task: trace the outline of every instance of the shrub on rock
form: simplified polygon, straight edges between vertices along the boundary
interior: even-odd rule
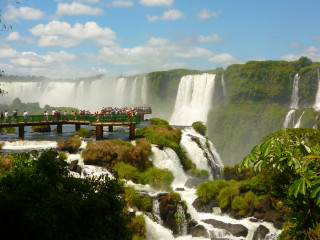
[[[81,144],[81,140],[79,138],[73,137],[66,140],[59,140],[57,143],[57,149],[63,151],[68,151],[70,153],[74,153],[80,148]]]

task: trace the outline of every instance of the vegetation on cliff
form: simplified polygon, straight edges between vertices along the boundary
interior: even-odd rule
[[[131,214],[125,213],[126,201],[118,195],[123,192],[122,186],[116,179],[112,180],[105,176],[97,178],[78,178],[70,177],[67,170],[60,162],[55,160],[57,156],[56,152],[49,150],[36,157],[26,153],[18,154],[13,154],[6,158],[10,164],[4,163],[4,157],[1,158],[1,166],[7,166],[11,165],[10,168],[2,168],[0,182],[0,232],[2,236],[10,236],[11,239],[132,239],[132,233],[128,226],[133,223]]]

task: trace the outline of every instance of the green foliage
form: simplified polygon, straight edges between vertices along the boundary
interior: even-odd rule
[[[319,174],[320,166],[320,155],[319,157],[320,144],[319,140],[320,134],[319,130],[308,128],[300,129],[288,129],[279,131],[271,134],[265,138],[265,142],[253,148],[250,154],[243,159],[239,166],[239,170],[252,164],[255,171],[264,173],[272,177],[273,181],[273,185],[281,185],[281,188],[276,188],[272,189],[271,194],[283,197],[285,203],[291,210],[293,225],[288,232],[293,235],[296,234],[306,236],[309,228],[315,228],[319,220],[320,206],[320,178]],[[261,178],[265,185],[269,184]],[[302,239],[306,239],[304,236]]]
[[[169,121],[163,120],[165,119],[155,118],[151,118],[150,121],[152,125],[156,125],[165,126],[171,128],[171,127],[168,122]]]
[[[209,178],[209,174],[208,170],[204,169],[191,169],[187,171],[189,172],[188,173],[192,175],[194,177],[198,178],[207,179]]]
[[[60,161],[61,160],[64,161],[68,159],[67,155],[65,154],[67,153],[61,152],[60,152],[58,157]]]
[[[204,202],[208,202],[210,199],[215,198],[219,195],[220,190],[231,185],[232,184],[234,184],[234,181],[214,180],[216,181],[208,181],[200,183],[197,188],[196,193],[201,199]]]
[[[125,190],[125,198],[128,203],[128,205],[132,207],[136,207],[141,211],[145,212],[149,212],[152,211],[152,202],[150,198],[146,196],[140,196],[140,194],[132,187],[126,187]]]
[[[173,182],[174,178],[173,174],[168,170],[164,169],[159,169],[154,167],[150,167],[152,168],[149,168],[144,172],[142,177],[143,179],[143,183],[145,184],[149,184],[154,188],[158,190],[169,190],[172,182]]]
[[[219,200],[220,206],[221,209],[225,209],[229,207],[230,207],[231,204],[234,198],[240,194],[238,186],[234,185],[223,188],[220,192],[217,198]]]
[[[74,153],[80,148],[81,144],[81,140],[79,138],[73,137],[66,140],[58,140],[57,144],[57,148],[58,150],[67,151],[70,153]]]
[[[78,131],[78,135],[81,137],[86,138],[90,138],[91,136],[91,134],[89,130],[85,128],[80,128]]]
[[[0,225],[2,236],[9,236],[13,239],[131,239],[132,235],[127,226],[131,219],[130,215],[125,214],[123,210],[126,205],[125,199],[118,197],[122,191],[122,187],[117,180],[111,180],[106,176],[102,176],[98,178],[88,178],[84,179],[70,177],[68,172],[60,162],[55,160],[57,153],[51,150],[41,153],[40,157],[34,160],[27,154],[14,154],[16,160],[12,169],[6,172],[0,181]]]
[[[232,209],[238,212],[240,216],[245,216],[247,214],[249,207],[248,203],[245,200],[242,196],[235,196],[232,201],[231,206]]]
[[[146,232],[146,226],[145,221],[143,215],[137,215],[139,216],[135,216],[131,221],[128,226],[128,228],[132,230],[133,234],[132,240],[146,240],[146,236],[145,238]]]
[[[2,150],[3,146],[2,142],[1,144],[0,142],[0,150]]]
[[[196,130],[195,131],[204,136],[206,135],[207,128],[204,124],[203,122],[199,121],[192,123],[192,127]]]
[[[132,165],[124,163],[125,162],[117,162],[113,167],[113,168],[117,173],[120,179],[132,180],[135,183],[141,183],[141,177],[140,172],[137,168],[132,166]]]
[[[89,142],[86,147],[86,148],[82,153],[82,157],[84,158],[84,162],[87,164],[103,165],[106,166],[111,167],[118,162],[124,162],[136,167],[141,171],[143,171],[152,165],[149,160],[149,156],[151,152],[151,145],[144,139],[139,139],[134,147],[130,142],[117,139],[114,140],[106,140],[95,142]]]

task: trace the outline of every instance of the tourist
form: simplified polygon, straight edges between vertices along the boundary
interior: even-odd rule
[[[26,111],[25,110],[23,114],[24,118],[25,123],[27,120],[28,112]]]
[[[5,110],[5,119],[7,123],[9,113],[7,112],[9,111]]]
[[[67,113],[68,112],[64,111],[64,121],[68,120],[67,119]]]

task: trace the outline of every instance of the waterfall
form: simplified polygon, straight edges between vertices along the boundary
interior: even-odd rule
[[[39,102],[40,106],[48,105],[56,107],[65,106],[75,107],[82,110],[87,109],[92,112],[99,111],[102,107],[115,106],[119,107],[124,106],[134,106],[145,105],[147,100],[147,79],[142,75],[135,77],[123,77],[118,79],[103,77],[97,79],[75,80],[65,80],[67,81],[49,79],[33,80],[28,81],[6,80],[5,75],[2,79],[3,89],[9,93],[1,97],[2,103],[11,104],[14,99],[19,98],[23,103]]]
[[[320,111],[320,77],[319,68],[317,68],[318,85],[316,96],[315,101],[313,108],[317,111]]]
[[[207,120],[207,115],[210,109],[211,105],[212,98],[214,86],[215,74],[204,74],[200,75],[188,75],[181,78],[176,99],[174,111],[169,122],[173,125],[179,125],[190,126],[193,122],[197,121],[201,121],[205,123]]]
[[[293,122],[293,119],[294,121],[293,117],[296,110],[297,109],[290,109],[286,116],[285,121],[283,127],[283,128],[287,128],[289,125],[292,126],[294,125]],[[292,122],[292,123],[291,125],[290,123]]]
[[[288,127],[293,115],[293,114],[298,107],[298,103],[299,99],[298,95],[299,87],[299,77],[298,72],[294,77],[292,93],[291,98],[290,109],[286,116],[284,124],[284,128],[286,128]]]
[[[200,134],[196,132],[193,128],[185,128],[182,132],[182,136],[180,144],[182,148],[186,151],[188,158],[194,163],[195,163],[198,169],[203,169],[207,170],[210,174],[210,179],[221,179],[222,175],[223,164],[218,153],[217,152],[210,141]]]
[[[224,79],[224,74],[222,74],[221,79],[222,88],[223,92],[223,96],[225,97],[227,93],[225,80]]]
[[[160,150],[157,146],[152,146],[152,151],[151,160],[153,163],[155,167],[169,170],[173,173],[174,177],[174,182],[171,184],[175,187],[174,188],[183,186],[187,179],[187,177],[184,171],[180,162],[180,160],[176,153],[170,148],[164,148],[164,150]]]
[[[141,97],[142,103],[144,106],[147,102],[147,80],[145,76],[144,75],[142,82],[141,93]]]
[[[301,120],[303,115],[305,111],[303,111],[303,113],[302,113],[294,127],[295,128],[299,128],[301,123]]]
[[[163,225],[163,222],[160,216],[160,204],[158,200],[159,199],[153,199],[152,203],[153,205],[153,206],[152,210],[153,216],[157,222],[158,223],[161,225]]]
[[[20,140],[16,141],[0,141],[1,144],[3,144],[2,150],[11,150],[13,151],[18,150],[22,150],[45,149],[53,148],[57,147],[57,142],[55,141],[37,141],[24,140]]]

